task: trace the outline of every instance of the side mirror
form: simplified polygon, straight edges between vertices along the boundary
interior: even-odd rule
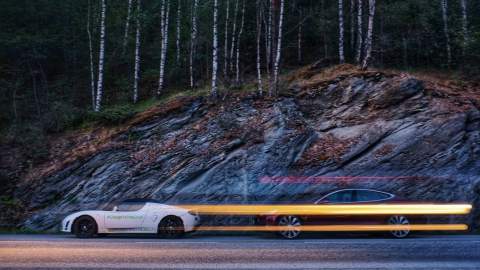
[[[114,206],[112,211],[118,211],[118,207],[116,206]]]

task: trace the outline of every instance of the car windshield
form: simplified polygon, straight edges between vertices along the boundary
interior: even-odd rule
[[[343,190],[345,191],[341,191],[335,192],[327,196],[321,200],[322,202],[337,203],[350,203],[354,201],[354,191],[352,190]]]

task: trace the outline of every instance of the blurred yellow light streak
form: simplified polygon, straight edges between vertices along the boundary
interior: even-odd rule
[[[277,231],[294,230],[318,232],[346,232],[363,231],[361,232],[370,231],[392,231],[399,230],[422,231],[461,231],[468,230],[468,226],[464,224],[414,224],[410,225],[317,225],[287,226],[200,226],[195,230],[202,231]]]
[[[199,214],[210,215],[340,215],[431,215],[461,215],[470,213],[472,206],[469,204],[367,204],[346,204],[342,205],[181,205],[179,206]]]

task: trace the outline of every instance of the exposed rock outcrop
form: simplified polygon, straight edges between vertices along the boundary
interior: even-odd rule
[[[97,138],[95,131],[89,134],[90,138],[75,143],[69,148],[77,151],[58,154],[60,159],[68,161],[59,167],[46,165],[25,179],[17,188],[17,195],[27,206],[29,212],[23,225],[35,229],[46,229],[55,227],[61,218],[72,211],[98,207],[119,199],[131,197],[149,197],[173,203],[186,202],[208,203],[215,202],[261,202],[288,198],[292,200],[309,200],[337,187],[362,187],[383,189],[412,199],[444,201],[460,200],[478,203],[475,187],[480,185],[480,115],[476,93],[447,91],[441,86],[403,74],[362,71],[347,65],[321,71],[314,70],[315,66],[306,68],[292,75],[288,91],[275,100],[261,99],[246,95],[236,95],[214,105],[205,98],[182,99],[139,116],[125,126],[109,132],[107,137]],[[265,176],[317,176],[293,181],[265,181]],[[341,176],[344,178],[328,178],[318,176]]]

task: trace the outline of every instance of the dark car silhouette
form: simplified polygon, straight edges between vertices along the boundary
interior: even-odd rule
[[[330,215],[326,216],[312,215],[303,215],[299,216],[293,215],[265,215],[256,218],[260,225],[276,226],[288,226],[289,230],[279,231],[279,235],[285,238],[291,239],[296,238],[301,234],[300,226],[305,225],[409,225],[412,221],[415,223],[426,220],[421,216],[391,215]],[[369,189],[341,189],[329,193],[314,202],[316,204],[325,204],[329,205],[344,204],[377,204],[404,203],[407,201],[390,193]],[[402,238],[407,237],[410,233],[410,229],[406,228],[403,230],[396,230],[390,231],[391,235],[396,238]]]

